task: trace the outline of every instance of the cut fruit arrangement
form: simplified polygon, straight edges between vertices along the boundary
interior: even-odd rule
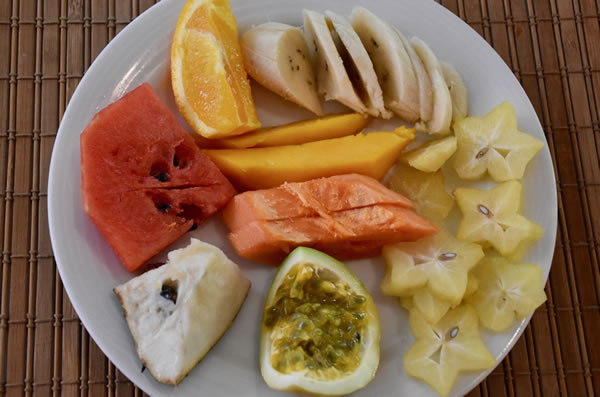
[[[408,311],[415,341],[404,357],[406,374],[427,383],[443,397],[449,394],[460,372],[485,370],[497,363],[479,336],[479,325],[493,332],[505,332],[518,319],[524,319],[545,301],[541,268],[534,264],[517,264],[543,233],[543,229],[521,213],[523,187],[520,181],[529,162],[543,146],[542,142],[518,129],[515,109],[506,101],[482,117],[469,117],[467,89],[458,72],[449,64],[440,61],[423,39],[409,38],[366,9],[357,6],[348,19],[336,13],[303,10],[303,28],[272,21],[247,29],[238,40],[237,24],[227,0],[187,0],[175,28],[171,51],[171,83],[177,108],[194,133],[189,135],[148,84],[142,85],[98,113],[81,134],[82,201],[84,209],[128,270],[142,273],[115,288],[142,363],[159,382],[177,385],[227,330],[243,304],[251,285],[240,268],[218,248],[192,238],[188,247],[168,253],[168,263],[144,272],[148,260],[221,209],[231,246],[242,258],[278,266],[265,300],[260,328],[260,369],[265,382],[276,390],[323,395],[347,395],[369,384],[378,369],[381,326],[375,302],[361,281],[339,260],[384,256],[385,264],[382,293],[399,298],[397,303]],[[320,117],[284,125],[260,128],[247,74],[266,88]],[[394,115],[415,128],[398,123],[392,130],[362,132],[373,118],[389,119]],[[321,99],[339,101],[356,113],[324,115]],[[462,184],[450,194],[446,189],[445,174],[455,171]],[[462,216],[455,234],[448,219],[455,202]],[[434,136],[423,144],[404,153],[420,131]],[[471,182],[488,176],[499,185],[483,191]],[[380,183],[391,169],[388,188]]]

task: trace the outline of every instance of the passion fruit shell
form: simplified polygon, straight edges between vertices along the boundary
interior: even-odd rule
[[[320,395],[335,396],[349,394],[367,385],[374,377],[379,364],[381,327],[378,312],[371,295],[362,283],[344,264],[321,252],[310,248],[299,247],[290,253],[280,266],[274,277],[265,301],[261,326],[260,351],[260,365],[262,375],[265,381],[271,388],[282,391]],[[272,334],[272,329],[266,325],[266,312],[275,302],[279,288],[285,283],[286,277],[295,266],[307,264],[316,269],[328,270],[328,274],[332,274],[347,285],[352,292],[365,298],[364,307],[364,322],[361,330],[360,355],[360,361],[355,369],[349,373],[338,372],[339,376],[334,378],[322,379],[311,375],[311,370],[307,368],[289,373],[283,373],[274,368],[271,362]]]

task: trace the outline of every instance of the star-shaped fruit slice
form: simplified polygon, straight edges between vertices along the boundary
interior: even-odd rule
[[[386,268],[381,287],[384,294],[403,297],[414,295],[415,290],[425,287],[438,299],[448,302],[452,305],[457,305],[462,299],[466,289],[469,270],[475,266],[484,256],[482,248],[477,244],[457,239],[442,227],[439,227],[439,233],[415,242],[406,242],[385,246],[383,252]]]
[[[434,139],[426,142],[420,146],[408,152],[401,156],[400,160],[421,171],[428,172],[437,172],[447,160],[453,155],[457,148],[457,140],[455,136],[449,136],[444,138]]]
[[[522,191],[522,184],[517,181],[509,181],[498,185],[489,190],[483,190],[468,188],[457,188],[454,192],[457,204],[463,215],[457,231],[457,238],[479,243],[488,243],[502,255],[518,262],[530,244],[543,236],[543,228],[520,214]]]
[[[457,149],[453,167],[462,179],[472,180],[481,178],[487,171],[493,180],[499,182],[522,178],[526,167],[530,161],[544,145],[542,141],[518,129],[516,115],[514,107],[510,102],[503,102],[483,117],[468,117],[453,123],[453,129],[457,139]]]
[[[390,179],[389,184],[390,189],[395,191],[409,198],[414,204],[415,211],[424,217],[430,220],[442,220],[446,218],[450,212],[454,204],[453,197],[446,191],[444,175],[441,170],[431,173],[423,172],[402,163],[398,163]]]
[[[478,312],[481,323],[484,327],[496,332],[502,332],[508,329],[516,319],[522,319],[533,313],[535,309],[546,301],[542,271],[538,265],[532,264],[512,264],[502,257],[486,257],[474,271],[480,281],[480,285],[478,291],[466,300],[475,307]]]
[[[473,295],[475,293],[476,293],[479,288],[480,282],[479,283],[479,278],[473,274],[473,270],[468,275],[467,283],[466,288],[463,299]]]
[[[469,305],[462,305],[451,310],[436,324],[430,324],[419,311],[414,309],[410,311],[410,327],[416,341],[406,352],[404,359],[406,373],[410,376],[424,381],[443,397],[447,396],[453,387],[459,374],[464,371],[473,371],[486,369],[491,367],[497,362],[482,341],[479,334],[479,321],[475,309]]]
[[[428,288],[424,287],[416,291],[413,296],[413,304],[415,309],[417,309],[430,324],[436,324],[451,308],[451,304],[447,301],[441,299],[432,294]]]

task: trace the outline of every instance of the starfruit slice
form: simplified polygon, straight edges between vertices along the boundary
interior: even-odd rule
[[[516,115],[514,107],[510,102],[505,101],[492,110],[483,117],[468,117],[453,123],[453,129],[457,139],[457,149],[454,163],[454,167],[458,175],[463,179],[471,180],[481,178],[487,171],[493,180],[499,182],[522,178],[526,167],[530,161],[544,145],[542,141],[518,129]]]
[[[476,293],[479,288],[480,282],[478,277],[473,274],[472,270],[468,275],[466,289],[463,298],[464,299]]]
[[[507,181],[489,190],[483,190],[468,188],[457,188],[454,192],[457,204],[463,215],[457,231],[457,238],[480,243],[488,243],[502,255],[514,261],[519,261],[526,249],[531,243],[541,238],[543,234],[543,228],[520,214],[522,191],[522,184],[517,181]]]
[[[453,197],[446,191],[444,175],[441,170],[433,173],[422,172],[404,164],[398,163],[390,179],[389,184],[390,189],[402,194],[414,202],[415,211],[429,220],[438,221],[445,219],[450,212],[454,204]]]
[[[414,308],[420,311],[423,316],[429,323],[434,324],[438,322],[451,308],[451,304],[447,301],[441,299],[432,294],[428,288],[421,288],[414,293],[413,298],[413,302]]]
[[[502,332],[508,329],[516,319],[522,319],[530,315],[542,304],[546,301],[542,270],[537,264],[512,264],[503,257],[497,256],[495,257],[486,257],[475,270],[476,274],[480,281],[480,285],[478,291],[466,300],[475,307],[478,312],[481,323],[485,328],[495,332]]]
[[[419,310],[411,309],[409,317],[411,330],[416,339],[415,343],[408,349],[404,357],[405,370],[408,375],[421,380],[428,384],[443,397],[447,396],[453,387],[459,374],[464,371],[482,370],[492,367],[496,362],[494,357],[489,351],[480,338],[477,313],[471,305],[462,305],[451,310],[437,323],[432,325],[423,316]]]
[[[453,155],[457,148],[457,140],[455,136],[450,136],[431,140],[412,150],[405,153],[400,159],[403,162],[421,171],[428,172],[437,172],[447,160]]]
[[[383,251],[386,267],[385,275],[381,283],[381,287],[384,294],[403,297],[413,295],[417,289],[425,287],[440,300],[446,301],[455,306],[461,301],[465,292],[469,270],[477,264],[484,256],[482,248],[478,245],[470,242],[458,240],[442,227],[439,227],[439,233],[433,236],[422,239],[416,242],[405,242],[384,246]]]

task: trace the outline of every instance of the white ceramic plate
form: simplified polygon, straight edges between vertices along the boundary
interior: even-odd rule
[[[76,310],[88,331],[103,351],[126,376],[150,395],[273,396],[281,394],[267,388],[261,377],[258,364],[258,333],[262,304],[275,269],[241,259],[231,249],[225,237],[225,229],[217,215],[194,232],[194,236],[218,246],[240,266],[253,285],[246,302],[234,323],[221,340],[178,387],[171,387],[157,383],[147,371],[143,372],[120,306],[112,289],[132,278],[81,208],[79,134],[96,112],[143,82],[150,82],[165,102],[176,112],[170,88],[169,51],[173,29],[184,0],[161,1],[135,20],[115,38],[97,58],[78,86],[61,123],[52,158],[49,183],[49,223],[54,252],[63,283]],[[470,97],[470,114],[482,115],[505,99],[515,104],[520,128],[542,139],[544,135],[534,110],[522,88],[499,56],[478,34],[450,12],[432,1],[388,0],[369,0],[368,8],[408,35],[417,35],[426,41],[440,58],[453,64],[465,80]],[[357,261],[348,264],[371,291],[378,306],[382,320],[381,361],[375,380],[355,395],[435,396],[434,392],[423,383],[411,379],[404,373],[402,356],[413,340],[407,325],[407,316],[396,301],[381,294],[378,286],[383,273],[382,260],[378,259]],[[545,228],[546,234],[529,252],[526,260],[541,265],[547,278],[554,249],[557,215],[555,183],[550,154],[546,146],[529,165],[524,180],[524,214]],[[232,0],[232,7],[241,31],[257,23],[275,21],[300,25],[302,8],[324,10],[323,0],[256,0],[250,1]],[[283,101],[259,87],[254,88],[259,117],[267,125],[310,117],[308,113]],[[516,342],[529,320],[516,325],[507,333],[495,335],[483,333],[484,340],[499,362]],[[453,392],[455,396],[465,394],[487,375],[488,371],[461,376]],[[326,8],[347,16],[357,1],[329,0]],[[187,244],[192,232],[173,245],[178,247]],[[393,120],[375,127],[393,128]]]

